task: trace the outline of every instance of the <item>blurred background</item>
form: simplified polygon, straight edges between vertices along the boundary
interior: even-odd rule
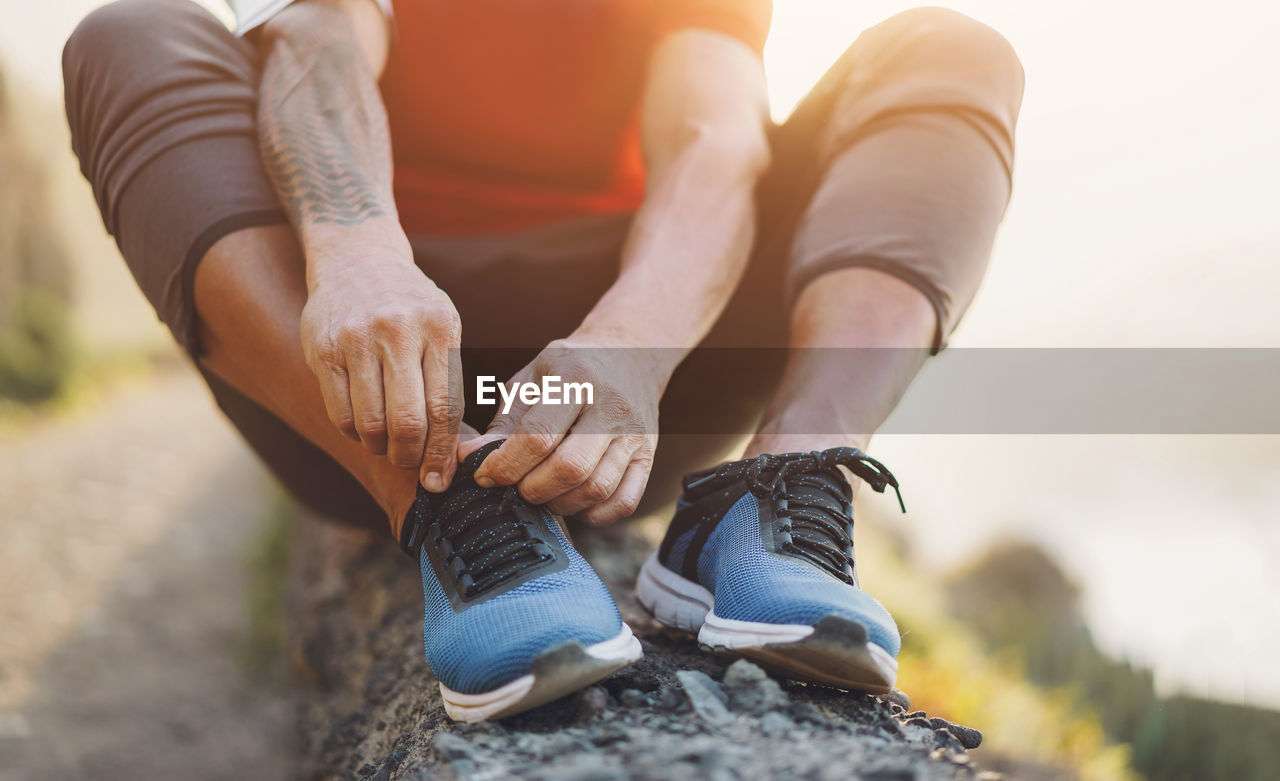
[[[120,263],[70,151],[61,104],[60,45],[96,0],[0,1],[0,476],[0,778],[8,779],[4,755],[34,745],[83,778],[106,766],[166,777],[217,765],[226,777],[276,778],[286,773],[291,713],[279,666],[284,500],[215,409]],[[1280,771],[1280,456],[1280,436],[1037,436],[883,435],[872,446],[908,488],[908,516],[864,491],[857,544],[864,584],[899,617],[906,639],[901,683],[919,707],[980,728],[988,735],[979,762],[1034,777],[1274,778]],[[1027,71],[1013,198],[984,288],[951,343],[955,347],[1280,347],[1280,321],[1273,298],[1280,286],[1280,109],[1273,82],[1280,73],[1280,5],[1259,0],[1092,0],[1034,5],[1010,0],[946,3],[997,28],[1015,44]],[[781,119],[860,30],[914,4],[879,0],[778,0],[766,61],[775,116]]]

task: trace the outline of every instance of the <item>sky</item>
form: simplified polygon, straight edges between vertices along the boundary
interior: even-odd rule
[[[1273,81],[1280,73],[1280,4],[1255,0],[1192,3],[1185,0],[1087,0],[1035,4],[1020,0],[967,0],[945,4],[997,28],[1015,45],[1028,76],[1019,128],[1014,193],[983,289],[951,342],[952,346],[1280,347],[1280,320],[1273,297],[1280,288],[1280,106]],[[901,477],[912,512],[903,520],[925,565],[944,571],[999,537],[1022,536],[1048,546],[1082,587],[1085,612],[1103,648],[1153,666],[1162,689],[1280,707],[1280,611],[1271,598],[1280,588],[1280,437],[965,437],[892,435],[877,438],[871,450]],[[782,118],[861,30],[913,4],[878,0],[778,0],[765,62],[775,117]],[[94,0],[1,1],[0,56],[26,85],[56,101],[60,44]],[[130,301],[139,322],[154,330],[153,320],[118,264],[95,264],[86,275],[94,287]],[[874,591],[874,572],[863,578]]]

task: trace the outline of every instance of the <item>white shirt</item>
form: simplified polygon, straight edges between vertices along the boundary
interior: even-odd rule
[[[241,36],[264,23],[294,0],[228,0],[236,21],[236,35]],[[391,0],[374,0],[383,11],[390,21],[392,15]]]

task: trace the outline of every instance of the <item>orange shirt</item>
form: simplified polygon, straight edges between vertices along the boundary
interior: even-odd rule
[[[761,51],[772,15],[770,0],[393,0],[396,35],[381,85],[390,123],[395,168],[394,189],[402,223],[409,233],[454,234],[511,231],[586,214],[634,211],[640,204],[645,189],[637,119],[649,53],[660,36],[677,29],[699,27],[728,34]]]

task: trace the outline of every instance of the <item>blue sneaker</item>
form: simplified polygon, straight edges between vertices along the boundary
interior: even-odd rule
[[[898,487],[896,479],[880,463],[851,447],[808,453],[768,454],[688,475],[672,523],[659,549],[644,564],[637,582],[637,598],[661,623],[696,634],[703,648],[743,656],[784,677],[856,690],[887,692],[895,686],[900,637],[893,619],[877,601],[859,588],[853,557],[851,488],[837,466],[844,465],[878,492]]]
[[[475,469],[500,443],[495,442],[475,452],[460,465],[450,489],[439,495],[420,490],[400,536],[403,549],[420,562],[425,601],[424,642],[426,661],[439,682],[446,712],[454,720],[472,723],[512,715],[558,698],[597,681],[641,658],[641,646],[621,617],[605,585],[571,544],[561,520],[543,508],[523,502],[514,488],[481,488],[472,479]]]

